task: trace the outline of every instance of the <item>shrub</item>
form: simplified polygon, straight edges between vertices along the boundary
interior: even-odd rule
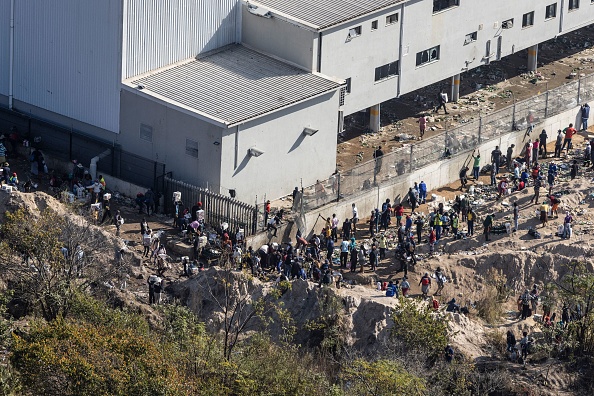
[[[404,342],[411,350],[418,350],[427,354],[432,357],[436,357],[438,354],[442,353],[448,342],[448,334],[447,321],[446,317],[440,316],[432,311],[427,305],[418,306],[411,300],[401,297],[399,306],[393,310],[392,318],[394,322],[394,326],[391,330],[391,336]]]

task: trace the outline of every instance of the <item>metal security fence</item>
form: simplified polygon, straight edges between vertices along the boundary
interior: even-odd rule
[[[452,157],[513,131],[524,131],[547,118],[575,108],[579,105],[594,100],[594,73],[523,101],[515,101],[513,105],[486,115],[480,115],[450,130],[447,125],[442,133],[402,147],[384,155],[381,159],[368,161],[353,168],[333,175],[328,179],[319,181],[315,184],[303,188],[303,206],[307,211],[331,202],[349,198],[382,184],[387,185],[399,182],[399,177],[446,158]]]
[[[185,207],[190,208],[198,202],[202,202],[205,213],[205,222],[216,227],[223,223],[228,223],[230,231],[234,232],[238,229],[243,229],[246,236],[252,235],[257,232],[258,216],[258,211],[256,206],[250,205],[226,196],[212,192],[204,188],[199,187],[180,181],[171,178],[171,173],[164,176],[165,208],[165,213],[175,213],[173,197],[173,192],[180,192],[182,201]]]
[[[162,191],[162,186],[157,182],[158,177],[165,174],[165,165],[161,163],[124,151],[120,146],[73,129],[68,129],[58,125],[0,107],[0,131],[6,135],[14,126],[21,139],[29,140],[31,146],[38,148],[51,157],[65,162],[76,160],[87,167],[93,158],[101,154],[101,158],[97,164],[98,171],[140,186],[153,188],[157,191]]]

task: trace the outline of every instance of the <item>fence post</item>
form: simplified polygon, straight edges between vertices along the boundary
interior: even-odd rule
[[[581,77],[578,81],[577,98],[577,103],[579,106],[581,99],[581,81],[582,81]]]
[[[549,96],[549,91],[547,88],[545,99],[545,118],[548,118],[548,114]]]
[[[340,200],[341,181],[341,174],[339,171],[336,175],[337,179],[337,202],[341,201]]]
[[[479,120],[478,137],[478,142],[479,146],[481,144],[482,136],[482,116],[479,112]]]
[[[256,234],[257,230],[258,214],[258,206],[257,202],[254,209],[252,212],[252,228],[251,226],[252,235]]]
[[[409,173],[412,173],[413,171],[413,160],[414,146],[416,145],[411,144],[410,151],[410,160],[409,169]]]

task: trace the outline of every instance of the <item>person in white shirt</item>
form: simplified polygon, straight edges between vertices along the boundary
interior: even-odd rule
[[[358,210],[354,202],[352,205],[352,221],[351,221],[353,225],[353,233],[357,232],[356,231],[356,225],[359,219],[358,216]]]
[[[339,219],[335,216],[337,215],[335,214],[332,215],[331,224],[331,237],[333,238],[334,242],[337,242],[337,228],[339,223]]]

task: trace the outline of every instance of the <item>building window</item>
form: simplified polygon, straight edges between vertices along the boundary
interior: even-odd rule
[[[390,77],[398,75],[398,61],[396,61],[391,63],[375,68],[375,80],[376,82],[387,78]]]
[[[378,28],[378,22],[379,21],[375,20],[371,22],[371,28],[372,32],[373,30],[377,30]]]
[[[557,3],[553,3],[555,4],[548,5],[546,8],[546,14],[545,19],[549,19],[554,18],[556,17],[557,5]]]
[[[152,126],[147,125],[145,124],[141,124],[140,127],[140,139],[150,142],[152,142],[153,129]]]
[[[361,35],[361,26],[356,26],[356,27],[349,29],[348,39],[353,39],[351,38],[357,37]]]
[[[433,13],[436,13],[446,9],[459,6],[459,0],[433,0]]]
[[[345,80],[346,86],[346,93],[351,93],[351,79],[350,77]]]
[[[473,42],[477,40],[477,32],[472,32],[474,33],[467,34],[465,37],[464,45],[466,45]]]
[[[398,13],[396,13],[391,15],[390,15],[386,17],[386,25],[390,25],[398,22]]]
[[[502,29],[509,29],[513,28],[514,19],[513,18],[502,22],[502,26],[501,24]]]
[[[196,158],[198,158],[198,143],[199,142],[188,139],[186,139],[186,154]]]
[[[569,11],[575,10],[579,9],[579,0],[569,0]]]
[[[418,66],[429,63],[439,60],[440,47],[436,46],[427,50],[417,53],[416,58],[416,66]]]
[[[523,15],[522,26],[523,28],[530,27],[534,25],[534,11],[532,12],[530,12]]]

